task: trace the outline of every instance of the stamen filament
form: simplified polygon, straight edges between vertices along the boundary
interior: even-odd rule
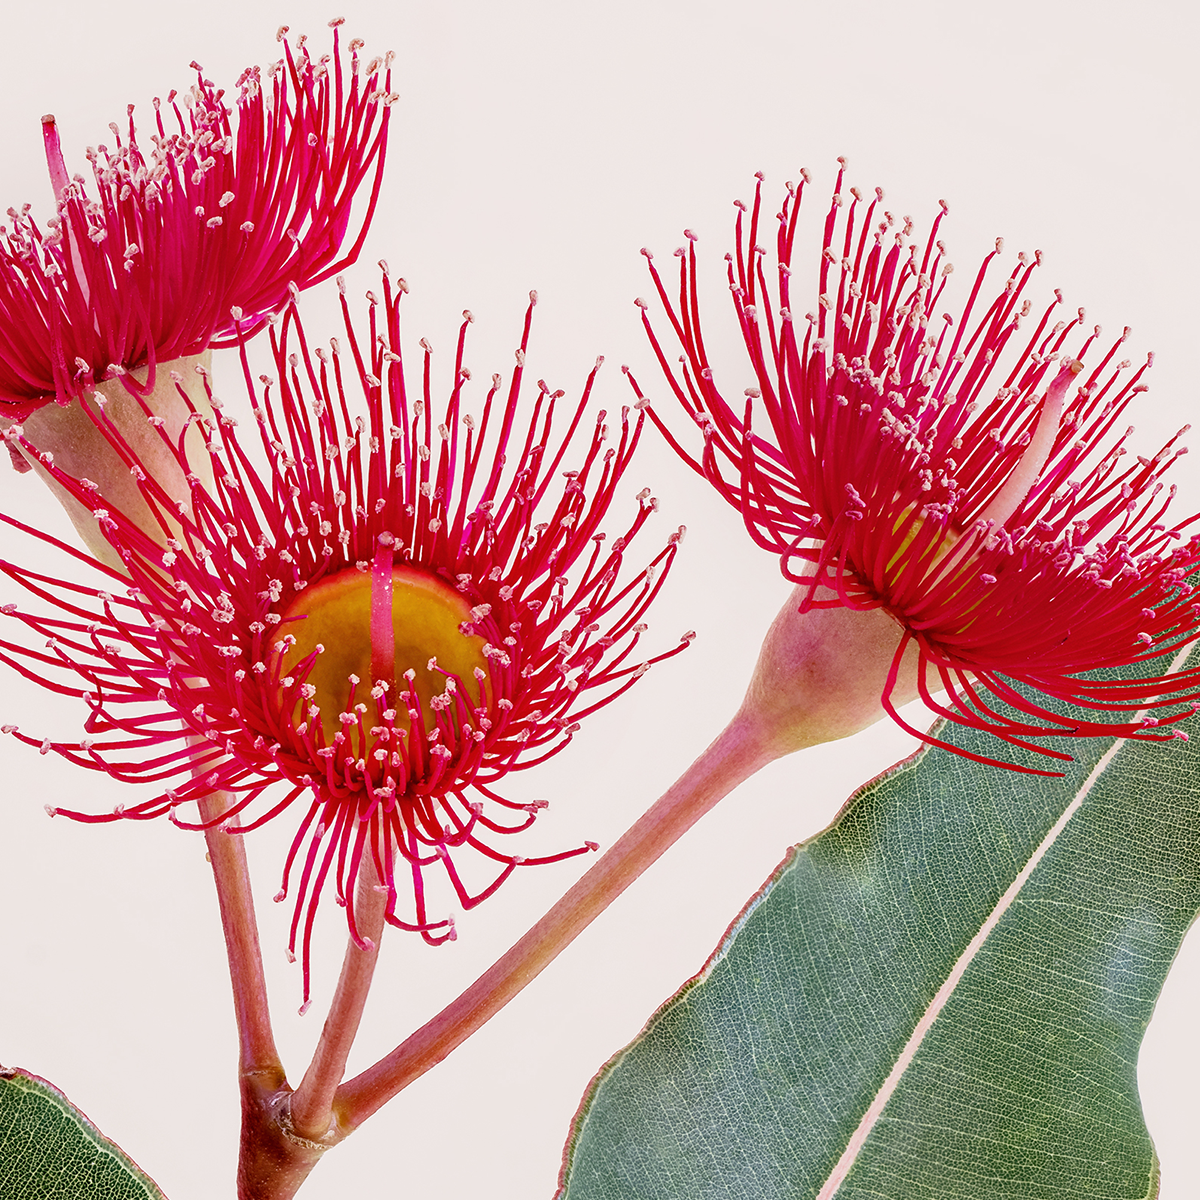
[[[64,190],[69,186],[70,181],[62,151],[55,118],[53,114],[47,114],[42,117],[44,147],[56,205],[61,202]]]

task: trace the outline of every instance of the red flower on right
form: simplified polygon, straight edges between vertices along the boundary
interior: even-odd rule
[[[896,721],[927,742],[947,745],[899,720],[892,698],[902,658],[913,642],[920,651],[919,688],[926,704],[949,719],[1058,759],[1070,757],[1029,740],[1052,736],[1187,737],[1163,728],[1200,708],[1200,670],[1117,679],[1111,670],[1173,654],[1200,633],[1200,610],[1188,579],[1200,566],[1200,536],[1183,534],[1197,517],[1170,524],[1161,476],[1176,456],[1175,438],[1154,457],[1126,456],[1125,434],[1112,433],[1150,365],[1116,361],[1124,335],[1111,346],[1083,326],[1083,309],[1072,321],[1055,320],[1062,294],[1040,312],[1023,296],[1039,259],[1021,256],[997,293],[985,284],[997,250],[984,259],[960,314],[936,314],[950,267],[937,233],[946,205],[924,240],[883,210],[881,190],[866,201],[855,188],[843,197],[844,165],[825,222],[816,305],[811,313],[793,313],[791,269],[803,183],[789,188],[777,218],[776,265],[760,244],[762,176],[751,211],[738,204],[736,254],[727,255],[729,287],[756,383],[733,403],[719,392],[701,332],[694,234],[680,251],[679,297],[673,301],[652,261],[650,271],[683,354],[673,365],[639,300],[652,344],[675,395],[704,433],[703,453],[693,458],[655,412],[650,414],[676,451],[738,508],[754,541],[779,555],[784,576],[806,588],[800,607],[886,608],[903,630],[881,702]],[[1058,701],[1095,711],[1094,720],[1064,714]],[[818,599],[818,584],[837,594]],[[979,761],[997,761],[948,746]]]

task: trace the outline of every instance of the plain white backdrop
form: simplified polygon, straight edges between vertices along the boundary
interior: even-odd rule
[[[39,5],[12,6],[5,15],[6,64],[0,79],[1,199],[49,216],[52,197],[41,160],[40,114],[56,113],[72,171],[133,101],[148,122],[151,97],[191,83],[190,60],[231,88],[242,66],[276,58],[275,29],[283,21],[324,47],[335,14],[375,53],[395,49],[393,131],[380,213],[350,291],[373,287],[379,256],[409,280],[409,344],[426,335],[447,372],[460,310],[476,313],[468,361],[478,377],[509,369],[528,289],[541,292],[530,356],[532,375],[573,391],[602,352],[600,401],[612,410],[629,400],[619,364],[634,364],[652,396],[662,397],[631,301],[648,288],[638,247],[651,245],[665,261],[690,226],[711,269],[707,334],[718,355],[736,362],[718,266],[730,240],[733,198],[749,199],[755,170],[765,171],[771,200],[807,164],[819,212],[844,154],[860,187],[884,186],[891,209],[924,224],[949,200],[944,234],[963,281],[994,240],[1046,254],[1039,295],[1056,286],[1110,331],[1132,324],[1131,357],[1159,353],[1138,415],[1139,448],[1151,452],[1195,411],[1196,245],[1191,226],[1196,188],[1197,18],[1178,4],[1016,0],[1002,5],[609,0],[606,4],[346,0],[339,12],[302,0],[283,7],[218,0],[186,5],[70,0],[56,7],[52,40]],[[5,740],[0,767],[0,1059],[52,1079],[177,1200],[231,1196],[237,1137],[234,1031],[215,902],[201,839],[161,823],[87,827],[44,817],[43,803],[110,809],[124,791]],[[720,806],[497,1019],[328,1156],[301,1193],[312,1200],[349,1196],[550,1197],[569,1120],[591,1075],[704,960],[730,920],[793,843],[824,826],[850,791],[908,752],[913,744],[888,725],[771,767]],[[764,630],[787,593],[771,559],[752,548],[737,519],[650,437],[629,482],[654,487],[662,509],[642,539],[646,557],[682,522],[690,531],[648,635],[663,647],[695,628],[696,644],[591,720],[560,759],[520,779],[521,796],[552,801],[529,845],[551,849],[593,838],[605,846],[681,772],[735,710]],[[435,951],[400,933],[389,934],[352,1070],[362,1069],[453,997],[559,895],[587,864],[580,860],[516,874],[492,900],[459,921],[459,941]],[[1165,1200],[1197,1197],[1195,1008],[1200,966],[1185,947],[1146,1040],[1141,1065],[1145,1113],[1161,1154]],[[300,969],[285,962],[287,908],[270,904],[290,829],[286,818],[249,841],[278,1037],[294,1083],[302,1073],[336,977],[344,926],[332,903],[319,922],[313,1011],[300,1019]],[[73,714],[8,673],[0,684],[0,720],[66,734]],[[34,479],[0,470],[0,502],[54,528],[64,524]],[[315,339],[335,332],[328,293],[308,305]],[[231,405],[239,395],[235,370],[218,362],[217,390]],[[1183,460],[1184,503],[1200,507],[1193,462]]]

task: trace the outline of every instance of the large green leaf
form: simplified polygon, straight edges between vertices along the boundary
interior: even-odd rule
[[[5,1200],[165,1200],[160,1190],[122,1151],[107,1139],[63,1094],[46,1081],[21,1070],[0,1068],[0,1196]]]
[[[840,1200],[1082,1200],[1154,1197],[1158,1187],[1158,1163],[1141,1115],[1135,1072],[1139,1045],[1170,964],[1200,904],[1200,739],[1166,745],[1096,740],[1057,743],[1078,756],[1061,781],[999,771],[939,750],[922,752],[856,793],[830,828],[794,850],[739,917],[703,971],[652,1018],[643,1034],[598,1074],[576,1118],[564,1163],[561,1200],[758,1200],[833,1196]],[[941,732],[984,753],[997,749],[980,735]]]

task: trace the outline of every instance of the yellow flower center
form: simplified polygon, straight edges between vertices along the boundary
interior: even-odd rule
[[[461,698],[472,708],[480,703],[480,683],[474,671],[486,669],[483,637],[462,632],[459,626],[472,620],[472,611],[462,596],[435,576],[411,567],[393,566],[390,580],[394,673],[387,692],[376,702],[371,691],[378,682],[379,648],[372,645],[372,590],[380,588],[370,572],[347,569],[307,587],[285,610],[283,628],[296,641],[281,654],[280,677],[290,677],[320,647],[306,680],[316,693],[298,700],[293,720],[312,722],[311,706],[317,706],[327,745],[343,728],[341,714],[365,703],[361,724],[368,730],[380,724],[382,711],[395,709],[394,725],[399,729],[410,728],[409,706],[402,693],[410,689],[419,695],[426,731],[433,728],[437,714],[433,699],[447,693],[447,675],[457,676]],[[415,672],[411,683],[404,675]]]

